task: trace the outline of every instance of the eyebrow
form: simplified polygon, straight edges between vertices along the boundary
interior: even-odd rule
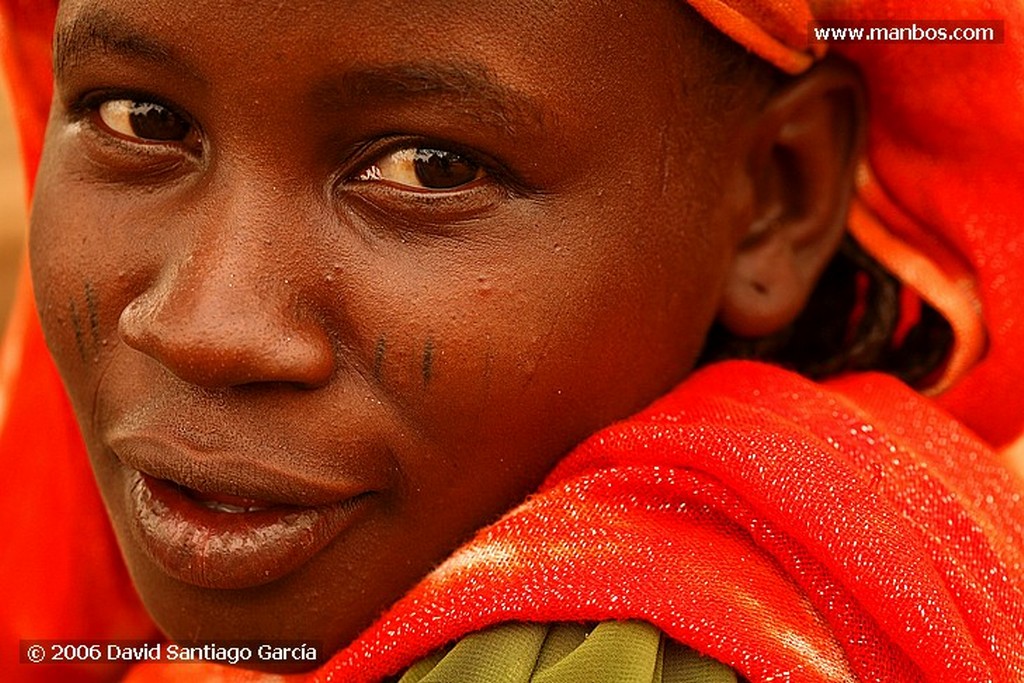
[[[542,108],[529,97],[501,83],[483,66],[471,63],[437,62],[422,62],[394,64],[380,67],[365,67],[346,71],[338,79],[325,79],[313,91],[312,102],[319,108],[332,109],[404,103],[411,100],[436,98],[454,101],[463,114],[469,115],[490,126],[511,131],[523,124],[537,125],[543,122]]]
[[[91,53],[114,54],[142,60],[159,66],[173,63],[182,67],[191,75],[200,80],[196,71],[175,50],[147,36],[119,14],[101,9],[89,9],[76,14],[70,22],[59,24],[55,33],[53,45],[53,69],[55,77],[60,80],[68,70],[78,65]]]
[[[474,63],[423,61],[387,65],[358,67],[341,71],[337,77],[322,79],[311,93],[310,102],[316,107],[327,111],[407,102],[411,100],[436,98],[454,102],[462,114],[473,117],[481,123],[511,133],[521,125],[536,126],[544,122],[543,109],[529,97],[501,83],[482,65]],[[90,8],[75,15],[71,21],[58,26],[54,39],[53,56],[54,73],[59,82],[67,71],[85,60],[90,53],[114,54],[163,66],[172,63],[183,68],[198,81],[204,81],[197,71],[174,49],[146,35],[120,14],[97,8]]]

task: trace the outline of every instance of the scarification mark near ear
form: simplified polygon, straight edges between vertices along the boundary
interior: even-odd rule
[[[387,347],[387,341],[385,336],[381,336],[378,340],[376,345],[373,366],[373,376],[376,381],[380,382],[383,378],[383,368]]]
[[[100,339],[98,313],[94,292],[90,282],[84,283],[84,290],[88,313],[91,334],[94,346],[97,350],[100,345]]]
[[[430,383],[433,375],[433,365],[435,349],[435,344],[432,338],[427,339],[424,349],[422,363],[422,373],[424,388]]]
[[[74,301],[70,301],[69,304],[71,321],[75,335],[76,344],[80,357],[83,362],[87,360],[87,356],[84,344],[82,324],[76,307]]]

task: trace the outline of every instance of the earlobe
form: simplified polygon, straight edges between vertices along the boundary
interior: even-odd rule
[[[754,338],[767,336],[783,328],[799,314],[806,300],[804,274],[797,266],[786,240],[771,232],[762,239],[743,245],[737,253],[727,280],[719,313],[719,321],[732,333],[740,337]]]
[[[722,297],[718,320],[734,335],[750,338],[768,336],[783,329],[798,316],[842,239],[863,133],[863,92],[857,71],[836,60],[827,60],[774,94],[759,113],[744,153],[743,180],[749,188],[750,205],[736,215],[744,216],[745,225],[739,227],[735,254]]]

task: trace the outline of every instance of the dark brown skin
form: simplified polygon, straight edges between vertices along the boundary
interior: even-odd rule
[[[139,591],[159,626],[174,638],[306,639],[341,648],[472,533],[523,499],[566,452],[592,432],[643,407],[688,374],[716,315],[740,334],[769,334],[796,316],[840,236],[858,138],[856,77],[829,64],[775,93],[751,84],[739,98],[722,95],[714,53],[702,47],[705,25],[673,2],[452,2],[195,0],[66,0],[58,19],[57,89],[33,214],[31,253],[37,298],[47,338],[69,391],[106,504]],[[125,459],[151,474],[220,500],[232,496],[300,507],[359,497],[354,520],[308,560],[263,584],[213,572],[194,582],[174,576],[139,545],[124,491],[135,469]],[[450,189],[417,189],[401,149],[448,149]],[[163,106],[139,128],[126,115],[133,102]]]

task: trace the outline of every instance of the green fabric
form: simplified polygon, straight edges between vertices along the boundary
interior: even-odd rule
[[[414,665],[399,679],[399,683],[598,683],[605,681],[617,683],[736,683],[737,677],[729,668],[668,639],[656,628],[642,621],[603,622],[597,625],[509,623],[472,634],[453,645],[428,657]]]

